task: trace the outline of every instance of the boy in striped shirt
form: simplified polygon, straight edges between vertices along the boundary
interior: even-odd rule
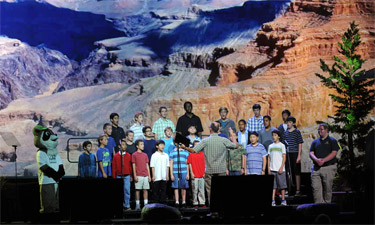
[[[186,191],[189,187],[189,182],[188,184],[189,176],[189,169],[187,165],[187,161],[189,154],[189,152],[181,148],[177,147],[170,153],[170,164],[172,187],[174,189],[175,199],[175,206],[179,208],[179,191],[181,188],[182,207],[186,207]]]
[[[266,164],[267,160],[267,156],[268,154],[265,148],[262,144],[258,143],[258,133],[254,131],[250,133],[250,144],[246,146],[246,160],[245,167],[246,165],[245,175],[249,174],[264,175],[265,173]]]
[[[287,147],[287,162],[286,160],[287,170],[292,176],[293,181],[296,186],[296,196],[300,196],[300,190],[301,176],[300,178],[301,170],[301,156],[303,139],[300,131],[295,127],[296,121],[296,120],[293,116],[289,116],[287,119],[287,125],[288,129],[285,131],[284,136],[284,140],[285,144]],[[290,172],[289,170],[290,167]]]

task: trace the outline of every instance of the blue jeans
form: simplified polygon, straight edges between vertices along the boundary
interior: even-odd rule
[[[241,171],[229,171],[229,176],[240,176],[241,175]]]
[[[130,207],[130,175],[124,175],[123,179],[124,189],[124,200],[123,207],[127,207],[126,208]],[[117,176],[116,178],[121,178],[121,176]]]

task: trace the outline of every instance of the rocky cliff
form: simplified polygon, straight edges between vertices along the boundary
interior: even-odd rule
[[[58,81],[68,74],[73,71],[73,66],[70,60],[60,52],[41,47],[32,47],[16,39],[12,39],[4,37],[0,37],[0,109],[4,108],[12,101],[19,98],[30,97],[41,94],[49,89],[49,85]]]
[[[327,1],[303,1],[297,0],[292,2],[288,11],[285,15],[279,17],[272,22],[264,24],[257,34],[256,39],[248,44],[247,46],[219,59],[215,87],[181,92],[170,96],[162,97],[152,103],[147,107],[148,115],[156,115],[146,119],[150,121],[156,121],[158,105],[164,104],[174,109],[171,113],[171,118],[176,118],[184,113],[183,107],[173,107],[176,103],[182,106],[184,100],[193,101],[195,113],[200,116],[207,128],[209,122],[219,117],[217,110],[220,106],[227,106],[230,111],[229,116],[233,119],[238,120],[242,118],[246,119],[252,116],[251,106],[259,102],[262,106],[262,115],[268,114],[274,118],[273,122],[275,126],[281,123],[281,111],[287,107],[297,119],[297,124],[302,127],[315,124],[315,121],[325,119],[335,111],[332,102],[328,96],[329,90],[322,86],[315,73],[321,73],[319,58],[331,62],[334,55],[339,55],[337,43],[352,21],[360,25],[362,43],[358,52],[366,61],[364,68],[371,69],[375,64],[375,25],[374,15],[375,5],[374,1],[364,0]]]
[[[190,100],[193,104],[193,112],[201,117],[205,134],[209,133],[208,126],[210,122],[219,119],[218,108],[225,105],[229,110],[229,117],[234,120],[247,119],[253,116],[251,108],[253,104],[258,103],[262,106],[261,115],[269,114],[272,118],[272,125],[277,126],[282,123],[281,114],[282,110],[289,109],[297,120],[297,125],[302,131],[305,143],[303,145],[303,171],[308,172],[311,164],[308,157],[308,152],[312,139],[316,138],[315,125],[315,120],[327,120],[327,116],[333,114],[335,109],[333,104],[328,95],[330,91],[321,84],[315,73],[322,73],[319,60],[323,58],[330,66],[334,55],[339,55],[337,44],[352,21],[356,21],[361,31],[362,44],[359,48],[359,52],[366,61],[363,69],[372,69],[375,64],[375,1],[365,0],[326,1],[321,0],[307,1],[296,0],[291,3],[287,13],[268,23],[264,24],[257,34],[256,38],[244,48],[238,50],[233,53],[218,59],[217,68],[212,71],[211,76],[215,81],[213,87],[203,89],[189,90],[158,98],[150,103],[145,110],[147,114],[146,123],[150,124],[158,118],[157,110],[162,105],[166,105],[170,110],[169,115],[175,123],[178,117],[184,114],[183,103]]]

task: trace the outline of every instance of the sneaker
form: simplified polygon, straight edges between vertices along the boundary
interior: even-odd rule
[[[285,197],[288,197],[288,193],[289,194],[287,190],[285,190]]]
[[[135,211],[136,210],[140,210],[140,205],[136,205]]]
[[[129,207],[125,207],[124,206],[123,211],[130,211],[132,209]]]
[[[276,204],[274,200],[272,202],[272,206],[276,206]]]
[[[179,203],[176,202],[174,206],[174,207],[179,208],[180,207]]]
[[[287,204],[286,200],[282,200],[281,205],[283,206],[287,206]]]
[[[186,208],[186,203],[182,203],[181,208]]]

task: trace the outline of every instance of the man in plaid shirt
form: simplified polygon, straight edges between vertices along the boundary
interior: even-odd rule
[[[167,109],[164,105],[159,108],[159,112],[161,117],[156,121],[155,122],[152,129],[155,134],[156,134],[155,138],[156,140],[160,140],[165,137],[164,129],[167,127],[171,127],[174,134],[175,130],[175,126],[174,123],[170,120],[167,119]]]
[[[249,119],[248,120],[246,126],[246,130],[249,132],[258,132],[264,129],[265,129],[265,127],[263,121],[263,116],[260,115],[261,107],[259,104],[254,104],[252,108],[254,113],[254,116]]]
[[[208,199],[209,204],[210,202],[211,180],[213,176],[226,176],[227,168],[227,153],[228,149],[234,149],[238,148],[238,144],[234,133],[232,129],[229,129],[230,137],[232,142],[226,138],[218,136],[219,128],[219,122],[212,122],[209,127],[210,131],[210,136],[204,139],[197,145],[193,148],[186,147],[185,145],[181,144],[181,148],[185,149],[191,153],[195,152],[198,153],[203,150],[204,150],[206,168],[205,179],[205,185],[207,193]]]

